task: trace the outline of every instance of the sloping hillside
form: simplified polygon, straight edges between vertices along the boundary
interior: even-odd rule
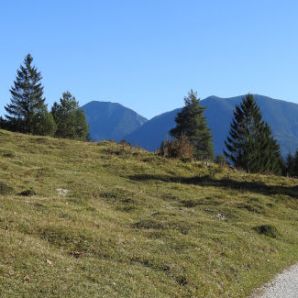
[[[90,138],[95,141],[102,140],[112,140],[119,141],[123,139],[126,135],[134,131],[143,125],[147,120],[147,119],[139,115],[134,111],[123,106],[117,103],[105,102],[92,101],[85,105],[81,108],[84,112],[89,126],[89,130]]]
[[[282,155],[285,155],[290,152],[294,152],[298,147],[298,104],[282,101],[259,95],[255,95],[256,100],[260,108],[264,118],[270,125],[274,135],[281,146]],[[242,96],[235,97],[227,99],[211,96],[201,102],[206,109],[205,113],[208,125],[212,132],[215,150],[216,154],[222,154],[224,147],[224,142],[228,134],[233,115],[234,106],[241,102]],[[150,120],[125,138],[134,145],[138,145],[148,150],[154,151],[158,148],[163,140],[168,137],[169,130],[175,126],[175,118],[180,109],[175,110],[162,114]]]
[[[250,175],[196,162],[188,163],[160,158],[150,153],[124,146],[106,142],[98,144],[30,136],[0,131],[0,297],[245,297],[255,288],[272,277],[276,272],[298,260],[298,198],[298,180],[277,177]]]

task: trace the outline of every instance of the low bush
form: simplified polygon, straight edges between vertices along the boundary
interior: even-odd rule
[[[158,154],[164,157],[171,158],[178,158],[184,160],[191,160],[193,157],[193,148],[187,137],[183,136],[178,139],[176,139],[169,141],[163,141],[158,152]]]
[[[25,190],[19,193],[20,196],[27,196],[27,197],[36,195],[37,193],[31,188],[27,190]]]
[[[271,225],[262,225],[254,227],[254,230],[258,233],[262,235],[269,236],[267,237],[277,238],[278,232],[275,226]]]

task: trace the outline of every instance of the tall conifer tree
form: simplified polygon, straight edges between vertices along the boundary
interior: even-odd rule
[[[29,53],[25,58],[23,64],[17,72],[17,76],[13,86],[10,88],[11,97],[11,101],[6,107],[5,105],[7,127],[12,130],[25,133],[40,134],[53,134],[55,127],[53,120],[47,111],[47,107],[45,104],[45,99],[43,95],[43,87],[41,83],[42,78],[41,74],[36,67],[32,65],[33,59]]]
[[[200,100],[197,95],[197,93],[192,90],[188,94],[188,96],[184,98],[185,104],[184,108],[179,112],[175,120],[176,122],[176,127],[171,130],[170,133],[172,136],[178,139],[183,136],[187,137],[190,142],[193,146],[194,156],[199,159],[213,159],[213,146],[212,141],[211,134],[204,116],[204,108],[200,104]]]
[[[244,97],[242,103],[235,108],[233,122],[232,122],[229,135],[225,143],[226,147],[225,155],[236,167],[241,168],[249,172],[260,172],[264,173],[268,172],[280,174],[282,165],[279,146],[275,139],[273,138],[271,130],[268,124],[263,121],[261,113],[254,99],[253,95],[248,94],[248,95]]]

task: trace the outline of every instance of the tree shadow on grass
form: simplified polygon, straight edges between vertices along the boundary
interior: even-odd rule
[[[234,189],[240,191],[248,191],[258,193],[265,195],[275,195],[277,194],[282,195],[286,195],[298,199],[298,185],[289,187],[285,186],[273,186],[267,185],[261,182],[249,181],[238,181],[230,179],[231,178],[215,179],[208,175],[204,176],[182,177],[177,176],[155,175],[139,174],[141,175],[135,175],[129,176],[129,179],[136,181],[147,181],[152,180],[169,183],[174,183],[189,184],[203,186],[208,186],[224,188],[229,189]]]

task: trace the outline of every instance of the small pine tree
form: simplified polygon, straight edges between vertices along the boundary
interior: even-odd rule
[[[293,177],[297,177],[298,175],[298,149],[295,154],[288,154],[286,161],[286,167],[287,175]]]
[[[33,129],[35,133],[35,134],[45,136],[54,136],[57,129],[57,126],[51,113],[48,112],[46,108],[44,110],[40,111],[34,115],[33,120]]]
[[[241,168],[249,172],[258,172],[265,173],[267,172],[279,174],[281,173],[282,163],[279,146],[273,137],[269,125],[263,121],[261,113],[254,99],[253,95],[248,94],[243,100],[241,104],[235,108],[233,122],[232,122],[229,135],[225,143],[227,149],[224,153],[228,160],[233,163],[235,167]]]
[[[188,96],[184,98],[185,104],[184,108],[179,112],[175,120],[176,122],[176,127],[171,130],[170,133],[174,138],[178,139],[183,136],[187,137],[189,141],[193,147],[194,152],[194,157],[198,159],[213,159],[213,147],[211,135],[210,131],[207,126],[206,120],[204,116],[204,108],[200,104],[200,100],[197,95],[192,89],[188,94]]]
[[[55,102],[52,108],[52,114],[54,119],[57,124],[57,128],[56,135],[57,137],[75,139],[86,140],[88,135],[88,126],[85,117],[84,113],[79,109],[79,104],[76,100],[74,96],[69,92],[64,92],[61,99],[59,103]]]
[[[24,63],[17,72],[17,76],[13,86],[10,88],[11,98],[11,102],[5,106],[6,113],[7,113],[5,117],[7,126],[10,130],[26,133],[38,134],[40,130],[43,130],[42,126],[48,124],[40,121],[38,125],[34,122],[38,119],[37,115],[45,113],[47,108],[45,104],[45,99],[43,95],[43,87],[41,83],[42,78],[41,74],[36,67],[32,65],[33,59],[29,53],[24,59]]]

